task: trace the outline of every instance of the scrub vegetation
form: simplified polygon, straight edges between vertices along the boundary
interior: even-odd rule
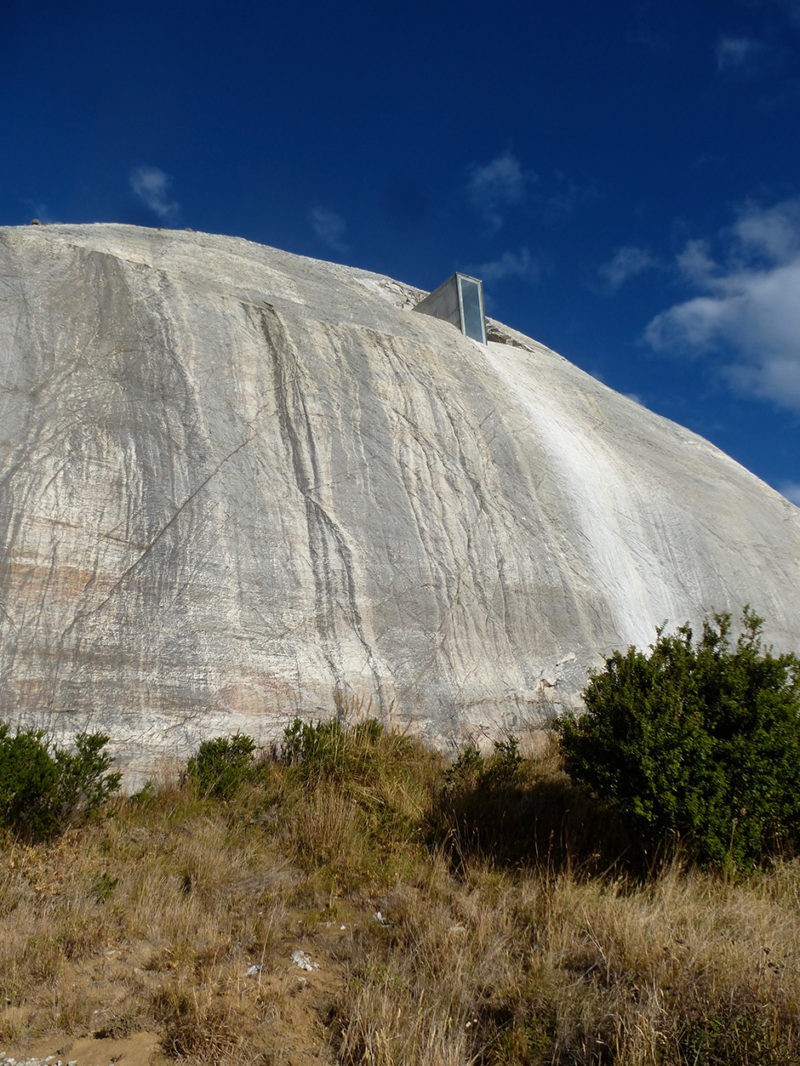
[[[88,817],[120,788],[120,773],[110,771],[112,760],[105,748],[109,738],[101,733],[81,733],[76,737],[74,751],[51,744],[43,731],[28,728],[12,732],[7,724],[0,724],[0,826],[12,830],[19,838],[31,841],[51,838]]]
[[[792,822],[780,822],[780,850],[772,821],[759,838],[765,851],[738,850],[735,831],[721,852],[699,846],[693,823],[654,820],[647,805],[633,806],[626,788],[580,778],[578,756],[603,719],[606,677],[618,678],[629,660],[621,655],[587,689],[588,720],[573,719],[556,734],[533,733],[507,738],[486,752],[469,745],[450,759],[343,706],[331,721],[290,724],[281,743],[263,751],[241,734],[205,742],[189,762],[130,796],[109,795],[88,819],[36,841],[6,828],[0,866],[0,1050],[17,1055],[61,1051],[85,1066],[74,1049],[101,1043],[108,1061],[115,1043],[141,1035],[150,1063],[222,1064],[257,1063],[438,1064],[690,1064],[774,1066],[800,1062],[800,863],[792,856]],[[717,619],[695,645],[687,632],[657,641],[649,656],[629,659],[646,679],[669,652],[681,669],[708,654],[744,670],[768,657],[753,625],[733,644],[727,622]],[[617,733],[597,757],[634,758]],[[797,680],[788,660],[775,709]],[[780,672],[777,658],[763,668],[770,687]],[[725,812],[724,787],[710,794]]]
[[[558,724],[567,771],[618,810],[633,839],[652,857],[677,838],[695,862],[738,870],[757,865],[794,844],[800,834],[800,661],[793,655],[775,656],[761,644],[762,620],[745,607],[739,638],[732,642],[730,614],[720,614],[704,624],[701,638],[694,644],[691,627],[683,626],[672,636],[660,631],[648,655],[634,648],[610,656],[604,670],[594,675],[584,693],[585,711],[581,717],[565,716]]]

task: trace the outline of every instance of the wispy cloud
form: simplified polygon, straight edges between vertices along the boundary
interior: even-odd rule
[[[702,239],[694,239],[687,242],[684,248],[677,256],[677,264],[680,272],[685,279],[697,285],[705,285],[711,282],[717,266],[711,255],[709,242]]]
[[[469,200],[473,207],[484,219],[492,231],[502,228],[508,210],[523,203],[525,198],[527,185],[531,180],[535,180],[534,176],[526,173],[515,155],[510,152],[506,152],[483,164],[472,163],[467,170],[467,192]]]
[[[723,35],[716,41],[715,54],[717,71],[723,73],[750,76],[758,72],[768,52],[767,46],[760,40],[744,35]]]
[[[533,256],[527,247],[522,247],[516,252],[506,251],[494,259],[484,263],[475,268],[475,274],[487,283],[496,282],[511,278],[521,279],[534,284],[539,282],[545,267],[542,261]]]
[[[57,220],[52,216],[47,204],[43,202],[27,198],[24,202],[32,213],[32,217],[42,223],[53,223]]]
[[[661,5],[654,4],[648,0],[632,5],[630,25],[626,34],[626,38],[630,44],[654,53],[667,54],[672,50],[669,35],[669,20],[666,14],[666,9]]]
[[[740,211],[733,226],[733,234],[742,247],[746,255],[756,256],[770,263],[782,263],[800,255],[800,197],[786,200],[767,208],[751,203],[745,205]]]
[[[789,409],[800,410],[800,197],[766,207],[751,203],[741,209],[733,224],[715,238],[719,253],[713,256],[711,241],[690,241],[676,261],[679,269],[696,294],[656,316],[645,330],[645,339],[655,350],[703,354],[720,360],[730,380],[738,389],[766,398]]]
[[[172,178],[158,167],[147,165],[142,165],[133,169],[129,176],[130,187],[139,200],[162,221],[175,221],[180,213],[180,206],[177,201],[170,199],[169,192],[172,182]]]
[[[776,0],[776,3],[785,10],[790,20],[795,24],[800,25],[800,0]]]
[[[349,250],[345,237],[347,226],[344,218],[334,211],[318,205],[309,211],[308,219],[312,229],[317,237],[326,245],[337,252],[344,253]]]
[[[778,490],[790,501],[800,507],[800,482],[783,482],[778,486]]]
[[[659,33],[645,28],[631,29],[625,36],[629,43],[655,53],[666,54],[671,51],[671,46],[665,35]]]
[[[582,204],[592,202],[598,198],[598,190],[591,185],[581,185],[562,171],[556,170],[538,185],[532,196],[532,203],[542,219],[551,224],[559,224],[574,213]]]
[[[620,247],[607,263],[602,265],[598,271],[602,284],[607,290],[614,292],[631,279],[658,266],[658,261],[648,249],[630,245]]]

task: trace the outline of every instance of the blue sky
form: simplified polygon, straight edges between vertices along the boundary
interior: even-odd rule
[[[631,2],[424,3],[185,3],[5,0],[0,29],[0,223],[118,221],[225,233],[378,271],[430,289],[457,268],[484,277],[490,314],[549,345],[621,392],[704,435],[799,504],[800,489],[800,0],[684,0]]]

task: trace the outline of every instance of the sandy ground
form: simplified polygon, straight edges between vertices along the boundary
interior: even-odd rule
[[[155,1032],[141,1032],[121,1039],[102,1039],[88,1038],[72,1039],[54,1035],[44,1037],[23,1047],[1,1049],[6,1057],[13,1056],[21,1064],[33,1058],[42,1061],[50,1056],[50,1066],[54,1061],[75,1062],[79,1066],[108,1066],[112,1063],[119,1063],[125,1066],[164,1066],[171,1061],[159,1051],[159,1037]]]
[[[261,973],[242,981],[242,993],[258,1014],[269,1019],[271,1032],[270,1053],[276,1066],[312,1066],[333,1061],[328,1024],[331,1009],[344,983],[348,944],[352,935],[352,925],[328,922],[319,925],[311,936],[282,938],[277,954]],[[161,1034],[151,1031],[140,1031],[121,1038],[76,1037],[54,1032],[29,1041],[0,1045],[0,1066],[11,1056],[21,1066],[33,1060],[38,1064],[53,1066],[59,1061],[84,1066],[110,1066],[113,1062],[126,1066],[167,1066],[180,1060],[165,1054],[161,1044]],[[116,999],[115,1009],[123,1009],[126,998],[120,999],[120,981],[114,997],[114,980],[99,969],[94,973],[98,982],[105,981],[108,1000]],[[297,948],[307,952],[319,968],[308,971],[300,969],[292,962],[291,955]],[[252,1061],[245,1048],[240,1059],[244,1066]],[[254,1050],[254,1054],[263,1051],[263,1046]]]

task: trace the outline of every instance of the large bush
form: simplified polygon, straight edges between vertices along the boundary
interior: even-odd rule
[[[80,734],[76,737],[74,751],[54,746],[40,730],[28,729],[12,732],[7,724],[0,723],[0,825],[29,840],[45,839],[61,832],[70,825],[92,813],[120,787],[120,773],[108,772],[113,759],[104,750],[109,738],[102,733]]]
[[[671,636],[660,630],[648,654],[631,647],[626,653],[616,652],[606,660],[605,669],[593,675],[584,693],[584,715],[564,717],[558,727],[567,772],[618,808],[633,836],[652,854],[678,838],[692,857],[701,863],[746,868],[796,844],[800,828],[800,661],[793,655],[773,655],[761,642],[762,620],[745,607],[740,636],[732,643],[730,614],[718,614],[704,624],[701,638],[696,643],[688,624]]]

